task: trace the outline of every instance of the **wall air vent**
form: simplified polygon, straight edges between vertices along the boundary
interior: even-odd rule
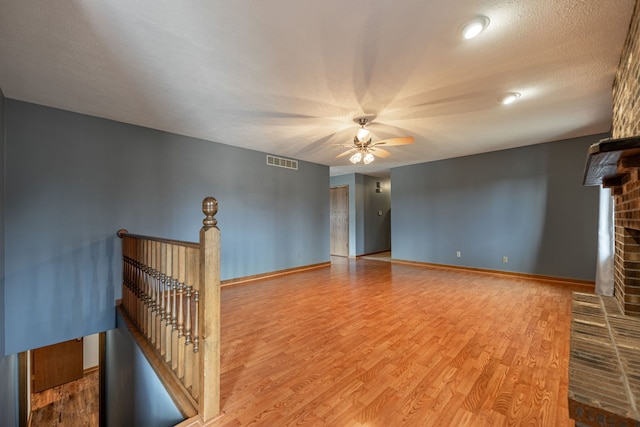
[[[266,155],[266,161],[267,165],[284,168],[295,170],[298,170],[298,161],[290,159],[283,158],[270,155]]]

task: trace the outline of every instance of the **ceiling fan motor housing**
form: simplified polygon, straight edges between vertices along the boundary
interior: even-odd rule
[[[375,115],[373,114],[365,114],[365,115],[354,117],[353,120],[356,123],[361,126],[365,126],[371,122],[375,117]]]

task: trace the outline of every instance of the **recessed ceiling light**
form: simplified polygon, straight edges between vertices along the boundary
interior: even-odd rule
[[[500,102],[505,105],[510,104],[517,100],[521,95],[520,93],[516,92],[512,92],[505,95],[499,99]]]
[[[484,31],[489,24],[489,19],[485,16],[477,16],[465,24],[462,29],[462,34],[465,39],[471,39],[479,35],[483,31]]]

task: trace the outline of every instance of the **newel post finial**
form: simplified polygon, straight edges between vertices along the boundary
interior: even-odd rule
[[[203,220],[203,224],[205,228],[215,227],[217,225],[217,221],[214,217],[218,210],[218,204],[217,200],[213,197],[206,197],[202,203],[202,210],[205,216]]]

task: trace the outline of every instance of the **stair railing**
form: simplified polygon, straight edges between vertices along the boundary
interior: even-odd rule
[[[194,415],[189,405],[206,421],[220,414],[220,272],[220,232],[214,217],[218,210],[216,198],[208,197],[203,200],[202,209],[205,216],[200,233],[200,243],[195,243],[131,234],[123,228],[117,232],[122,241],[123,267],[123,287],[120,309],[128,324],[133,325],[145,343],[144,348],[156,355],[149,361],[181,411],[187,418]]]

